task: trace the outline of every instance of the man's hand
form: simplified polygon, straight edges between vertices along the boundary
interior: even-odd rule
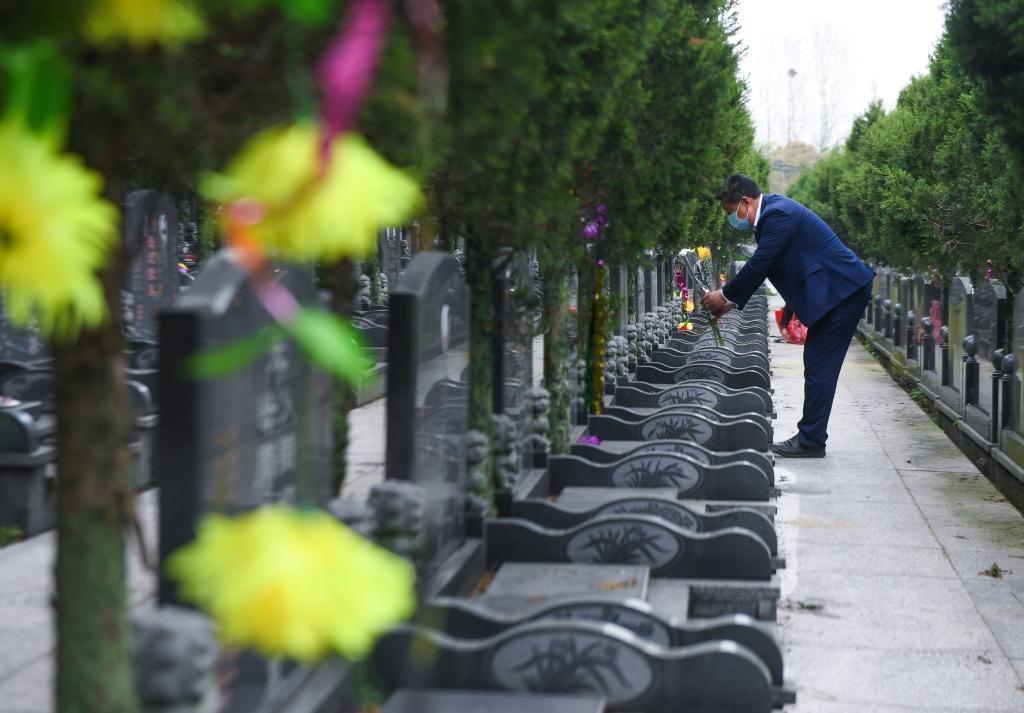
[[[703,308],[711,313],[717,319],[732,309],[734,305],[727,301],[721,290],[717,290],[707,294],[702,298],[701,303]]]

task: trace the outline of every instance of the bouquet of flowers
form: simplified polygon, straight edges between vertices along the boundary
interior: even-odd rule
[[[713,291],[713,275],[711,261],[711,252],[709,248],[701,246],[694,250],[684,249],[681,255],[693,279],[695,286],[695,297],[700,298],[704,295]],[[721,335],[717,320],[714,316],[709,316],[710,327],[717,346],[724,346],[724,340]]]

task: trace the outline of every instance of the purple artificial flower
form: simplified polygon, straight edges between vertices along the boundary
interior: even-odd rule
[[[597,436],[592,435],[582,434],[578,440],[578,444],[590,445],[595,446],[600,445],[601,441]]]
[[[586,238],[595,238],[599,233],[599,229],[598,225],[594,222],[588,222],[581,232],[581,235]]]

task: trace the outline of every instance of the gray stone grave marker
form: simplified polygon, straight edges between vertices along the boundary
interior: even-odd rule
[[[0,296],[0,360],[25,364],[51,359],[51,354],[49,349],[37,327],[31,323],[25,326],[16,326],[11,323],[4,307],[2,296]]]
[[[160,313],[161,414],[157,437],[159,457],[154,464],[160,492],[159,549],[161,564],[175,551],[193,539],[200,517],[209,512],[239,513],[267,503],[297,501],[309,504],[326,504],[331,478],[331,378],[315,370],[290,342],[279,342],[267,353],[229,376],[203,381],[191,379],[184,368],[186,360],[205,349],[230,344],[272,323],[231,251],[222,251],[208,261],[197,279],[175,304]],[[221,673],[227,702],[221,710],[237,712],[254,710],[294,676],[306,676],[306,669],[271,664],[248,651],[224,659]],[[275,278],[303,304],[319,305],[310,269],[282,269]],[[176,584],[162,575],[159,590],[160,604],[178,604]]]
[[[965,277],[957,277],[951,282],[949,304],[949,362],[952,376],[950,385],[942,389],[943,400],[958,413],[962,412],[962,382],[964,370],[962,361],[964,337],[973,331],[970,302],[973,292],[970,280]]]
[[[978,406],[988,420],[999,415],[993,413],[993,405],[991,384],[993,373],[1001,368],[1001,357],[998,365],[993,365],[993,352],[1004,349],[1006,340],[1005,328],[1007,291],[1005,287],[997,281],[985,280],[975,288],[971,305],[971,320],[976,341],[980,375],[979,402]]]
[[[439,382],[459,381],[468,364],[468,293],[457,261],[449,255],[435,252],[421,252],[412,260],[390,296],[386,478],[407,481],[422,486],[426,495],[424,544],[418,563],[422,579],[428,580],[446,558],[464,542],[465,454],[468,408],[456,389],[434,389]]]
[[[656,713],[685,710],[691,713],[769,713],[783,695],[772,686],[771,672],[755,653],[734,642],[714,642],[669,649],[641,640],[626,629],[597,622],[544,620],[524,624],[487,639],[458,639],[427,630],[404,626],[383,637],[373,656],[373,666],[388,688],[403,686],[460,689],[493,689],[513,691],[595,693],[606,697],[609,711],[644,711]],[[425,658],[415,653],[433,649],[434,655]]]

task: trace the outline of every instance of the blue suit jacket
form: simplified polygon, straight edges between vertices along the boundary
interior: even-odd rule
[[[875,274],[838,237],[821,218],[800,203],[782,195],[762,194],[761,214],[755,232],[757,250],[743,268],[723,289],[724,295],[741,309],[767,277],[804,324],[810,326],[847,297],[871,281]]]

